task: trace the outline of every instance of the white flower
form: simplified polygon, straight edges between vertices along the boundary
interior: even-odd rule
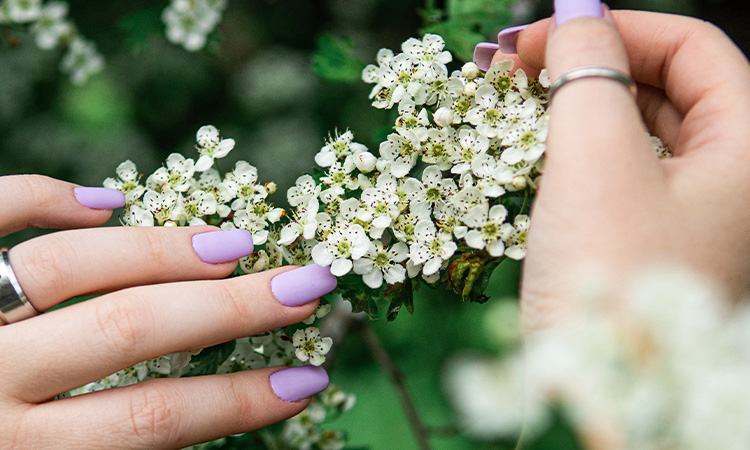
[[[309,360],[312,365],[319,366],[325,361],[325,356],[330,350],[332,344],[332,340],[329,336],[321,339],[319,329],[315,327],[307,327],[309,328],[297,330],[292,337],[292,341],[295,348],[295,354],[300,361],[305,362]]]
[[[38,19],[42,10],[41,0],[6,0],[0,7],[4,16],[8,18],[12,22],[19,23],[25,23],[32,22]]]
[[[104,182],[104,187],[119,190],[125,194],[127,203],[134,203],[145,192],[146,188],[139,183],[140,176],[134,163],[130,160],[126,160],[117,167],[116,172],[118,178],[107,178]]]
[[[265,219],[249,212],[246,210],[242,210],[235,213],[232,223],[226,223],[221,227],[234,225],[238,228],[247,230],[251,233],[253,244],[257,246],[265,244],[268,238],[269,232],[267,229],[268,224]]]
[[[471,169],[471,165],[474,158],[487,152],[489,148],[489,139],[485,136],[479,134],[475,129],[463,128],[459,131],[458,138],[458,142],[459,146],[455,147],[452,159],[454,165],[450,172],[457,174],[462,174]]]
[[[421,141],[427,140],[427,126],[429,126],[429,118],[427,109],[423,108],[417,109],[415,102],[410,98],[401,101],[398,106],[399,116],[396,121],[396,131],[400,133],[409,130],[413,131]]]
[[[36,23],[32,27],[32,32],[34,33],[37,46],[44,50],[50,50],[58,46],[64,36],[71,35],[74,31],[72,24],[65,19],[68,13],[68,3],[57,1],[53,1],[45,4]]]
[[[353,133],[348,130],[346,132],[329,137],[324,145],[315,157],[315,163],[322,167],[330,167],[334,162],[338,161],[342,162],[352,155],[366,151],[367,149],[364,145],[353,142]]]
[[[288,189],[287,194],[287,200],[292,207],[296,207],[304,202],[309,201],[309,196],[316,196],[316,190],[317,186],[314,179],[309,175],[303,175],[296,179],[295,185]]]
[[[104,66],[104,61],[102,57],[95,48],[94,44],[80,37],[76,37],[70,44],[60,64],[61,71],[68,74],[72,83],[78,85],[82,84],[92,75],[100,72]]]
[[[153,214],[149,211],[137,205],[131,205],[127,210],[123,217],[123,225],[130,226],[154,226],[154,219]]]
[[[292,245],[282,245],[280,249],[283,255],[284,260],[293,265],[302,266],[309,265],[312,261],[312,250],[318,242],[314,239],[302,239]]]
[[[330,189],[331,193],[339,197],[344,195],[347,190],[353,190],[357,189],[359,184],[357,178],[350,174],[354,167],[353,165],[349,170],[340,162],[336,160],[329,168],[325,176],[320,179],[323,184]]]
[[[147,189],[158,191],[173,190],[179,192],[187,192],[191,187],[190,181],[195,173],[194,162],[191,158],[186,159],[183,155],[177,153],[173,153],[166,159],[166,167],[162,167],[149,176],[146,182]]]
[[[383,158],[391,163],[390,169],[391,173],[394,177],[399,178],[406,176],[412,168],[416,165],[418,157],[421,152],[421,142],[418,136],[412,130],[408,130],[398,133],[394,133],[389,135],[387,140],[380,144],[380,153]]]
[[[429,164],[435,164],[443,171],[450,170],[453,165],[452,159],[455,151],[456,144],[456,131],[451,127],[444,127],[439,129],[435,128],[430,128],[427,133],[427,139],[422,146],[422,161]]]
[[[180,193],[180,200],[186,217],[185,218],[191,226],[198,225],[204,225],[206,224],[202,217],[208,215],[216,214],[218,204],[216,199],[213,195],[201,190],[196,190],[186,197],[184,197]]]
[[[169,41],[175,44],[182,45],[187,51],[197,51],[205,46],[207,35],[212,32],[221,19],[223,11],[226,7],[226,0],[172,0],[169,6],[162,12],[162,20],[167,27],[166,34]]]
[[[503,239],[503,225],[507,216],[507,211],[505,207],[501,205],[495,205],[488,211],[483,208],[474,208],[461,219],[472,229],[466,234],[465,239],[466,243],[471,247],[481,250],[486,247],[490,255],[494,257],[498,257],[502,256],[505,250],[505,245]]]
[[[409,208],[411,212],[421,218],[429,218],[434,209],[440,209],[444,207],[447,198],[457,193],[458,189],[453,179],[443,179],[441,169],[437,166],[429,166],[422,172],[422,181],[411,178],[407,179],[404,184],[404,191],[410,200]]]
[[[535,121],[528,120],[520,122],[516,126],[509,129],[505,134],[502,140],[502,145],[509,147],[501,154],[501,159],[509,165],[513,165],[522,161],[533,162],[539,159],[546,149],[546,141],[548,133],[548,121],[547,116],[542,116],[539,120]]]
[[[347,223],[342,226],[336,227],[327,235],[326,240],[317,244],[312,251],[312,257],[316,264],[323,266],[331,266],[331,273],[338,277],[342,276],[349,272],[353,266],[353,261],[361,258],[369,249],[370,241],[361,225]]]
[[[429,276],[437,273],[443,262],[448,260],[454,253],[458,247],[451,239],[451,235],[443,232],[438,232],[434,224],[431,220],[423,219],[417,223],[414,233],[414,240],[410,246],[410,259],[414,265],[424,265],[422,271],[423,275]]]
[[[296,210],[294,217],[291,222],[283,227],[280,233],[280,238],[278,243],[286,246],[292,244],[301,234],[305,240],[314,239],[318,226],[316,218],[319,208],[319,203],[317,197],[309,197],[308,201],[306,205],[299,205]]]
[[[160,226],[166,222],[171,220],[175,220],[175,209],[179,196],[175,191],[167,190],[160,193],[160,192],[149,190],[145,193],[143,200],[143,204],[147,210],[151,213]]]
[[[360,221],[371,223],[370,236],[377,239],[381,237],[384,231],[398,216],[400,212],[398,207],[399,197],[393,190],[382,188],[368,188],[361,193],[362,207],[358,209],[356,216]]]
[[[377,159],[371,152],[363,151],[347,157],[347,162],[353,163],[358,170],[363,173],[368,173],[374,170],[376,166]],[[360,181],[360,185],[362,184]]]
[[[513,225],[505,224],[502,231],[506,246],[505,255],[516,260],[520,260],[524,258],[526,254],[527,242],[527,236],[530,224],[530,218],[525,215],[516,215]]]
[[[363,280],[368,287],[375,289],[380,288],[384,279],[389,284],[396,284],[404,281],[406,273],[406,269],[400,263],[406,260],[409,256],[409,248],[404,242],[398,242],[390,248],[386,250],[381,242],[376,240],[370,243],[370,247],[366,254],[360,259],[354,262],[354,272],[363,276]]]
[[[477,128],[477,132],[488,138],[494,138],[502,134],[505,123],[503,119],[502,105],[498,103],[500,95],[493,85],[483,85],[476,90],[476,106],[467,112],[465,120],[473,125]]]
[[[320,319],[324,317],[330,313],[331,309],[331,304],[320,304],[316,309],[316,310],[311,316],[301,322],[307,325],[311,325],[316,319]]]
[[[493,85],[502,97],[513,90],[522,91],[528,89],[528,79],[525,73],[522,69],[518,69],[511,75],[514,65],[513,60],[505,60],[494,63],[486,74],[484,79],[486,84]]]
[[[211,125],[207,125],[200,128],[197,133],[196,137],[198,144],[198,151],[201,156],[195,164],[195,170],[201,172],[205,171],[212,167],[215,159],[222,158],[226,156],[234,147],[235,143],[234,139],[222,139],[217,128]]]

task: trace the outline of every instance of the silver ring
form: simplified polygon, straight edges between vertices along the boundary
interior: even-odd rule
[[[622,72],[613,69],[602,67],[583,67],[571,71],[563,75],[553,83],[550,89],[550,102],[557,91],[564,85],[572,81],[587,78],[604,78],[613,80],[621,83],[627,87],[635,97],[637,94],[637,87],[635,82],[632,77]]]
[[[23,292],[13,271],[10,264],[7,247],[0,248],[0,322],[3,324],[8,324],[26,319],[39,314],[39,313],[28,300],[26,296]]]

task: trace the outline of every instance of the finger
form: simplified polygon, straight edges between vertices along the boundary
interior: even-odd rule
[[[37,310],[42,311],[71,298],[93,293],[110,292],[124,287],[184,280],[224,278],[233,272],[238,258],[249,255],[253,250],[252,238],[249,232],[239,229],[220,231],[216,227],[201,226],[197,227],[119,227],[65,231],[46,235],[22,243],[10,249],[10,262],[23,291]],[[220,253],[221,258],[204,262],[206,251]],[[203,245],[206,239],[210,239],[210,246]]]
[[[13,373],[9,367],[0,367],[0,391],[32,403],[46,400],[61,393],[102,378],[119,370],[161,355],[207,347],[234,339],[253,335],[302,321],[315,311],[318,297],[333,290],[337,281],[328,268],[312,265],[292,270],[285,268],[217,281],[184,282],[134,288],[120,291],[0,328],[0,342],[14,342],[0,350],[0,361],[23,361],[24,373]],[[54,377],[45,376],[53,371]]]
[[[255,430],[291,417],[302,411],[309,403],[308,397],[325,389],[329,383],[325,369],[308,366],[278,371],[278,367],[229,374],[180,379],[157,379],[124,388],[108,390],[39,405],[31,409],[25,416],[27,427],[17,432],[33,448],[83,449],[88,448],[127,449],[177,449],[231,435]],[[291,397],[284,396],[289,388],[299,390]],[[289,402],[276,395],[293,399]]]
[[[101,188],[86,188],[40,175],[15,175],[0,177],[0,198],[4,199],[0,211],[0,237],[29,227],[40,228],[63,228],[92,227],[102,225],[111,215],[111,209],[123,206],[125,202],[124,194],[116,190]]]
[[[637,105],[629,89],[621,83],[605,78],[586,78],[572,81],[560,87],[551,103],[545,182],[548,186],[554,179],[555,188],[573,188],[572,183],[565,181],[570,175],[582,172],[597,185],[600,194],[607,195],[613,191],[620,192],[629,185],[658,178],[660,170],[652,145]],[[587,6],[590,14],[594,4],[602,17],[565,15],[566,21],[550,27],[547,48],[547,64],[552,81],[578,68],[590,66],[610,68],[627,74],[629,70],[628,57],[612,17],[606,9],[603,14],[599,0],[589,0],[575,4]],[[558,9],[558,21],[563,18]]]
[[[669,99],[663,90],[644,84],[639,84],[637,102],[644,121],[648,129],[651,134],[659,137],[673,154],[678,155],[682,155],[681,148],[677,145],[683,120],[683,116]]]
[[[677,110],[688,122],[689,128],[693,122],[702,122],[698,127],[706,135],[709,131],[717,147],[724,147],[723,152],[742,151],[741,146],[726,145],[727,141],[736,138],[747,140],[744,128],[714,130],[706,128],[717,126],[738,117],[747,117],[750,112],[750,68],[744,55],[720,29],[706,22],[683,16],[637,11],[612,11],[629,59],[633,76],[636,81],[653,86],[664,91]],[[552,22],[548,19],[532,24],[519,34],[517,42],[519,57],[530,67],[543,68],[547,50],[543,35]]]

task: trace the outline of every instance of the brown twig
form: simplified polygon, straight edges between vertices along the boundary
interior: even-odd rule
[[[377,362],[392,382],[400,400],[402,407],[412,429],[421,450],[430,450],[429,436],[429,432],[427,428],[420,419],[412,398],[405,385],[403,373],[393,361],[383,346],[379,338],[368,323],[363,323],[358,327],[367,346],[372,353]]]

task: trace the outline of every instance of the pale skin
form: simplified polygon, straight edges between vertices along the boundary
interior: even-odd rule
[[[91,300],[0,327],[0,446],[4,449],[54,448],[59,449],[130,449],[179,448],[233,434],[254,430],[298,414],[310,401],[285,402],[276,396],[269,385],[269,376],[282,367],[229,374],[180,379],[157,379],[131,386],[51,402],[52,397],[137,363],[164,354],[201,348],[296,323],[312,315],[318,304],[317,300],[298,307],[283,307],[273,296],[268,285],[273,276],[292,267],[227,279],[237,263],[209,264],[201,261],[191,247],[191,235],[211,230],[215,227],[81,229],[104,224],[112,212],[89,209],[76,202],[72,184],[39,176],[0,176],[0,198],[4,199],[0,216],[0,236],[28,227],[79,229],[57,232],[27,241],[11,249],[10,258],[15,274],[35,308],[42,312],[70,298],[93,293],[105,294]]]
[[[518,55],[495,54],[493,61],[511,58],[532,75],[547,66],[551,81],[580,66],[603,66],[630,73],[639,84],[637,100],[621,83],[605,79],[577,80],[562,87],[552,103],[545,174],[534,205],[522,284],[523,319],[531,329],[547,326],[565,315],[566,299],[577,296],[581,273],[592,267],[609,279],[611,291],[616,292],[648,262],[661,261],[683,265],[713,277],[726,287],[732,297],[738,298],[750,291],[750,127],[744,125],[750,116],[750,67],[746,58],[723,32],[711,24],[687,17],[634,11],[610,11],[604,7],[604,18],[578,17],[557,26],[550,18],[530,25],[518,37]],[[664,139],[675,158],[658,161],[646,130]]]

